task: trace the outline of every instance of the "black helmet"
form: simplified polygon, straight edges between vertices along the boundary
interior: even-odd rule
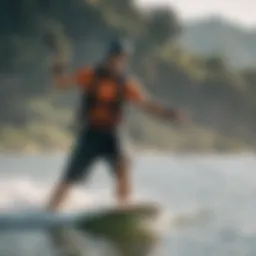
[[[131,54],[132,52],[132,46],[130,42],[126,40],[122,39],[116,39],[111,42],[110,43],[108,50],[108,56],[110,57],[122,54]]]

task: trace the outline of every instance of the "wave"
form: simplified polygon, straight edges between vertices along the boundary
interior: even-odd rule
[[[0,210],[8,210],[12,209],[21,210],[27,209],[32,207],[34,208],[36,207],[43,208],[46,204],[51,191],[54,185],[50,183],[40,181],[36,181],[27,177],[23,177],[19,178],[18,177],[14,178],[1,178],[0,185]],[[93,190],[89,191],[79,187],[75,187],[71,192],[65,204],[65,208],[72,210],[81,209],[85,207],[99,203],[107,203],[111,202],[111,196],[108,192],[103,189],[101,191],[97,190],[97,192]]]

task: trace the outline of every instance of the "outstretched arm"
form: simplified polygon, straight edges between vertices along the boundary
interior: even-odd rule
[[[146,112],[155,116],[163,118],[170,119],[174,121],[178,121],[179,117],[179,114],[177,110],[172,108],[169,108],[156,101],[153,101],[149,99],[144,99],[146,100],[141,100],[136,102],[136,105]]]
[[[81,89],[86,89],[89,85],[90,84],[93,77],[93,72],[94,72],[91,68],[87,67],[85,68],[81,68],[78,72],[71,74],[67,72],[67,66],[63,63],[59,61],[56,61],[53,65],[52,71],[53,73],[53,81],[56,88],[68,89],[78,85]]]
[[[64,63],[57,60],[53,64],[52,70],[53,76],[54,77],[52,77],[55,88],[67,89],[72,87],[77,83],[75,75],[69,74],[67,71],[67,67]]]
[[[183,117],[182,118],[181,112],[173,108],[165,106],[159,102],[156,101],[149,98],[138,83],[134,81],[129,85],[128,92],[128,99],[135,105],[144,111],[155,116],[171,120],[172,121],[182,121]]]

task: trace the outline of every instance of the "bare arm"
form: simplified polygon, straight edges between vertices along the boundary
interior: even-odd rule
[[[168,107],[156,101],[150,99],[144,91],[143,91],[141,86],[136,81],[132,80],[129,85],[128,90],[128,99],[135,105],[144,111],[155,116],[171,120],[172,121],[179,121],[180,119],[180,112],[173,108]]]
[[[55,62],[52,69],[53,75],[53,79],[54,87],[56,88],[63,89],[67,89],[73,87],[76,83],[76,79],[74,75],[68,73],[66,70],[67,69],[65,64],[56,62],[56,64]]]
[[[150,114],[154,115],[158,117],[170,119],[176,120],[177,118],[177,112],[175,109],[166,107],[159,103],[158,102],[147,99],[145,100],[138,101],[136,105],[144,111]]]

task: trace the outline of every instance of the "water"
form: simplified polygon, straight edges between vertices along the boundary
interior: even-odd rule
[[[256,213],[256,159],[254,155],[206,155],[202,156],[190,155],[163,155],[145,154],[134,157],[133,176],[137,198],[158,201],[176,218],[183,215],[191,217],[192,221],[180,227],[166,227],[166,233],[151,255],[164,256],[235,256],[251,256],[256,255],[256,223],[255,219]],[[51,188],[59,176],[65,161],[64,155],[21,156],[1,156],[0,157],[0,210],[13,209],[20,210],[30,208],[39,208],[46,203]],[[75,189],[66,205],[67,209],[76,209],[95,204],[112,201],[112,181],[103,164],[95,165],[95,169],[88,183]],[[9,233],[0,235],[0,256],[38,256],[42,255],[47,256],[53,255],[53,249],[48,237],[44,233],[36,232],[37,233],[19,234]],[[85,255],[106,255],[106,242],[98,241],[89,237],[87,247],[89,252]],[[205,212],[208,218],[204,220]]]

